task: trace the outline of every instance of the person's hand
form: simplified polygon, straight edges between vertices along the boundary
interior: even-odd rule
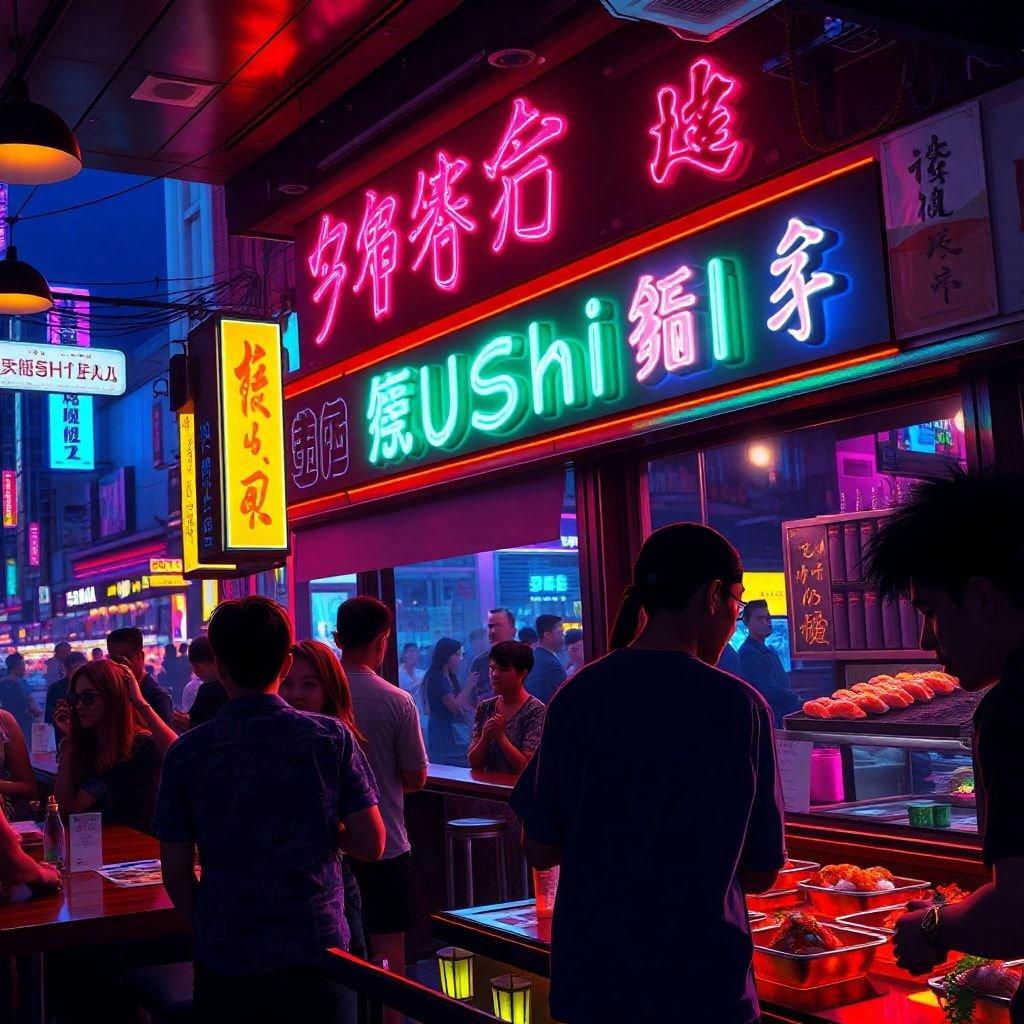
[[[894,947],[898,966],[912,975],[922,975],[932,970],[945,959],[947,954],[936,949],[927,939],[921,926],[925,913],[934,905],[928,901],[911,901],[908,905],[908,912],[897,922],[894,940]]]
[[[500,714],[496,714],[488,720],[488,725],[492,726],[492,739],[498,739],[505,734],[506,725],[506,721],[504,716]]]
[[[52,894],[61,890],[61,876],[58,868],[50,864],[36,861],[24,854],[21,863],[13,880],[14,884],[25,884],[34,896],[40,896]]]
[[[142,693],[140,685],[134,674],[130,670],[126,670],[126,676],[128,683],[128,694],[131,705],[137,710],[141,710],[146,707],[148,703]]]
[[[55,706],[53,715],[54,725],[59,732],[65,734],[70,733],[72,712],[65,698],[61,698]]]
[[[479,686],[479,672],[471,671],[468,675],[467,680],[467,684],[470,689],[476,691]]]

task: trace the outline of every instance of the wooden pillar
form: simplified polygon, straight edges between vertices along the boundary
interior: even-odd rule
[[[961,388],[968,461],[972,468],[989,466],[1001,471],[1024,472],[1024,406],[1022,402],[1022,363],[1018,360],[1007,360],[999,364],[968,373],[961,379]]]

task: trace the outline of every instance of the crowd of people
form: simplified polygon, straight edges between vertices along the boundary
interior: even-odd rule
[[[562,623],[540,618],[535,647],[517,638],[511,614],[498,608],[488,618],[486,657],[478,653],[461,683],[462,644],[440,639],[422,683],[429,729],[425,744],[416,694],[381,677],[393,624],[390,609],[371,597],[352,598],[338,609],[335,638],[343,657],[321,642],[295,642],[286,610],[262,596],[222,603],[186,654],[200,684],[192,727],[179,737],[162,716],[160,694],[147,685],[140,635],[119,629],[108,637],[106,656],[76,665],[58,690],[51,715],[63,736],[55,792],[64,810],[99,809],[106,819],[152,829],[160,840],[164,886],[194,935],[196,1015],[202,1020],[291,1018],[347,1022],[352,1008],[319,969],[327,947],[337,946],[402,967],[415,903],[403,797],[425,785],[429,747],[452,750],[452,728],[472,713],[467,759],[473,768],[520,774],[509,804],[522,826],[525,857],[537,869],[561,866],[552,938],[550,1009],[559,1022],[662,1021],[685,990],[688,1021],[753,1024],[760,1014],[751,966],[751,940],[744,895],[770,890],[786,858],[782,797],[775,755],[772,707],[750,684],[716,666],[745,608],[741,557],[723,536],[702,525],[677,524],[655,531],[643,545],[614,627],[610,655],[555,679]],[[1017,513],[1024,494],[1021,478],[963,478],[926,484],[879,529],[869,561],[870,575],[884,594],[908,593],[926,622],[921,641],[969,692],[990,688],[975,716],[979,798],[984,807],[984,852],[994,880],[957,906],[914,905],[897,927],[899,962],[916,974],[935,968],[953,950],[1007,959],[1024,953],[1024,767],[1019,743],[1024,671],[1024,528]],[[0,714],[7,801],[31,798],[35,790],[14,711]],[[54,871],[23,856],[0,820],[0,884],[25,883],[43,891],[60,883]],[[622,744],[622,694],[639,688],[659,713],[648,718],[644,743]],[[961,542],[936,558],[952,528]],[[680,946],[681,926],[699,939]]]

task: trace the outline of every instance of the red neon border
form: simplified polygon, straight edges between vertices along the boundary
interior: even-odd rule
[[[829,161],[788,173],[777,179],[683,216],[557,269],[539,277],[399,336],[285,385],[284,396],[289,399],[419,347],[455,331],[504,312],[532,299],[537,298],[673,242],[726,222],[786,197],[876,162],[872,154],[838,166],[829,167]]]

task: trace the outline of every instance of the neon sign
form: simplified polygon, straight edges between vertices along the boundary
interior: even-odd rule
[[[734,170],[745,146],[735,133],[733,109],[728,100],[737,88],[737,80],[715,70],[708,59],[699,59],[691,64],[688,71],[689,93],[684,101],[674,85],[661,86],[657,95],[658,120],[648,132],[655,140],[654,154],[649,166],[652,181],[658,185],[672,184],[681,164],[688,163],[708,174],[722,177]]]
[[[14,470],[3,470],[0,476],[2,480],[2,521],[4,527],[16,527],[18,523],[17,478]]]
[[[699,232],[677,238],[516,306],[487,321],[442,335],[422,346],[306,390],[286,402],[286,424],[291,440],[290,501],[302,502],[455,459],[464,460],[551,434],[562,438],[578,425],[619,420],[622,413],[663,404],[889,342],[888,297],[874,166],[863,165]],[[331,409],[331,443],[325,447],[325,421]]]
[[[356,296],[368,291],[374,322],[389,319],[396,304],[396,281],[403,266],[403,241],[408,241],[414,252],[408,269],[418,273],[429,258],[432,282],[437,291],[452,292],[459,289],[466,264],[462,257],[462,237],[474,234],[479,226],[470,209],[473,199],[465,181],[473,170],[498,193],[489,214],[496,227],[490,247],[493,254],[501,254],[513,241],[527,243],[543,242],[553,237],[557,222],[557,170],[548,151],[568,130],[565,116],[540,110],[524,97],[516,97],[492,155],[475,168],[468,156],[451,156],[444,150],[436,151],[432,170],[417,169],[411,204],[404,212],[397,194],[369,188],[364,191],[362,219],[353,245],[360,262],[350,289]],[[313,342],[323,346],[339,323],[349,268],[344,255],[351,228],[349,221],[322,214],[305,262],[312,285],[311,300],[319,315]],[[408,219],[408,232],[401,226]]]
[[[30,567],[37,567],[41,565],[41,528],[39,522],[30,522],[28,526],[28,563]]]

